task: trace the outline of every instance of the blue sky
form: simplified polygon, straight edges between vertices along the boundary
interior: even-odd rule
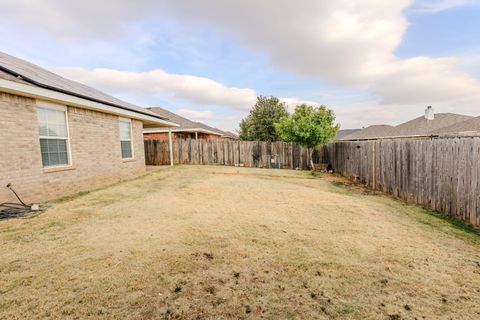
[[[448,10],[426,14],[412,10],[407,10],[407,15],[409,22],[409,28],[400,47],[395,51],[399,57],[407,58],[420,55],[426,55],[434,57],[438,57],[454,55],[463,55],[471,53],[480,49],[480,6],[476,5],[465,5],[452,8]]]
[[[33,8],[28,1],[0,1],[0,24],[1,50],[41,65],[70,78],[96,87],[142,106],[161,106],[223,129],[235,130],[240,119],[246,115],[256,95],[273,95],[284,99],[291,107],[303,101],[329,105],[336,113],[343,128],[360,127],[378,123],[395,124],[421,114],[427,104],[433,104],[438,112],[455,112],[480,115],[480,85],[480,6],[478,1],[447,0],[414,2],[403,0],[396,5],[379,7],[378,0],[358,1],[360,7],[352,8],[348,0],[341,0],[337,4],[299,1],[298,7],[266,6],[258,9],[258,18],[249,8],[250,1],[228,5],[214,0],[205,2],[203,7],[193,8],[196,2],[180,1],[176,5],[166,4],[159,7],[151,1],[122,2],[109,17],[109,7],[92,12],[82,7],[70,7],[56,0],[47,0]],[[46,15],[37,14],[45,9]]]

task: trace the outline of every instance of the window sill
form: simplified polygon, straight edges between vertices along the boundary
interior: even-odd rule
[[[50,167],[43,168],[43,172],[45,173],[49,173],[63,171],[74,170],[75,168],[74,166],[70,165],[68,166]]]
[[[137,160],[134,158],[129,158],[127,159],[122,159],[122,162],[125,162],[123,163],[128,162],[134,162]]]

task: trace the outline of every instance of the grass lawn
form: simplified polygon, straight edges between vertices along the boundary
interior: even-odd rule
[[[20,219],[0,222],[0,319],[86,319],[213,319],[218,318],[321,319],[480,319],[480,236],[475,232],[468,232],[411,205],[357,188],[346,187],[332,176],[314,177],[309,172],[206,166],[165,167],[144,177],[51,204],[47,212],[33,219]]]

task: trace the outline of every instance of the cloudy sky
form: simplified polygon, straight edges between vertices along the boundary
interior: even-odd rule
[[[335,110],[339,122],[343,128],[355,128],[379,123],[396,124],[422,114],[425,105],[433,105],[437,112],[455,112],[480,116],[480,0],[299,0],[295,1],[259,0],[226,1],[222,0],[135,0],[72,1],[58,0],[0,0],[0,50],[48,68],[57,73],[92,86],[142,106],[161,106],[186,116],[224,129],[235,130],[240,119],[247,114],[257,95],[273,95],[281,98],[292,106],[299,102],[324,104]]]

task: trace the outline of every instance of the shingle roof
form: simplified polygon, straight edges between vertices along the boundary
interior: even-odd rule
[[[179,125],[180,126],[174,129],[175,132],[181,131],[196,131],[192,129],[202,129],[211,132],[212,134],[223,135],[223,131],[217,129],[209,126],[200,122],[192,121],[179,115],[165,109],[158,107],[149,108],[150,111],[159,115],[167,118],[171,121]]]
[[[436,113],[434,120],[428,120],[423,116],[417,118],[399,125],[395,127],[387,125],[374,125],[343,137],[337,140],[350,140],[373,139],[400,137],[406,137],[423,136],[438,135],[443,132],[452,134],[460,131],[461,130],[455,128],[460,125],[466,129],[461,131],[466,131],[471,127],[479,129],[480,121],[474,122],[471,116],[449,113]],[[444,132],[445,129],[449,132]],[[472,120],[471,123],[467,121]]]
[[[389,125],[373,125],[368,127],[361,130],[357,131],[338,140],[352,140],[369,139],[386,137],[391,136],[391,135],[393,131],[394,127]]]
[[[399,125],[394,128],[392,135],[400,137],[403,136],[428,136],[433,131],[437,130],[441,128],[448,127],[461,122],[471,119],[473,117],[469,116],[451,113],[436,113],[433,120],[428,120],[423,116],[417,118]]]
[[[17,81],[11,79],[6,79],[17,82],[21,81],[28,84],[63,93],[112,106],[165,120],[168,120],[144,108],[121,100],[95,89],[82,84],[62,77],[24,60],[12,56],[0,51],[0,69],[3,74],[8,74],[14,77]]]
[[[203,123],[199,122],[193,122],[196,123],[200,128],[214,132],[222,136],[225,134],[223,131],[213,127],[211,127]]]
[[[228,138],[235,139],[235,140],[239,138],[237,134],[234,133],[229,131],[225,131],[224,133],[224,137],[225,136]]]
[[[339,130],[336,137],[336,140],[341,140],[345,137],[361,130],[362,129],[341,129],[343,130]]]
[[[440,135],[438,136],[447,135],[480,135],[480,117],[474,117],[476,118],[471,118],[465,121],[459,122],[449,126],[435,130],[430,132],[431,135]]]

